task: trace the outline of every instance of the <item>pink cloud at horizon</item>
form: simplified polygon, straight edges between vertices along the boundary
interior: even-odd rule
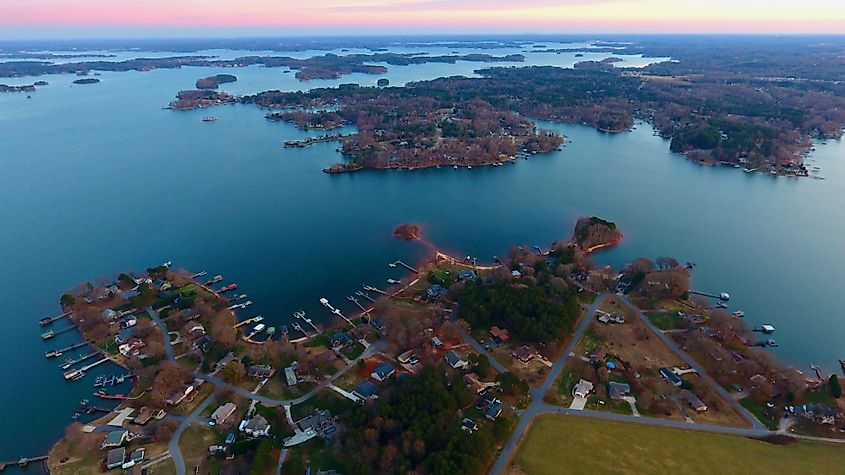
[[[315,34],[338,33],[418,33],[447,31],[451,33],[581,32],[782,33],[845,33],[845,2],[826,0],[801,2],[778,0],[712,0],[708,3],[687,0],[528,0],[521,2],[497,0],[312,0],[306,3],[283,0],[249,0],[218,2],[211,0],[134,0],[130,2],[110,0],[75,0],[72,7],[63,0],[1,0],[0,5],[0,26],[16,31],[35,31],[52,28],[93,30],[126,27],[146,29],[177,29],[181,27],[219,31],[230,29],[241,31],[250,28],[277,28],[301,33],[310,30]]]

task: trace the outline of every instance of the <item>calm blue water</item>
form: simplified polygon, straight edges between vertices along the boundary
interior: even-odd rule
[[[210,125],[200,120],[208,111],[182,112],[162,110],[178,90],[191,87],[196,79],[221,70],[189,68],[138,73],[103,73],[101,85],[72,86],[73,77],[48,77],[51,85],[32,95],[0,95],[0,296],[0,378],[8,388],[0,394],[0,460],[43,453],[62,433],[74,406],[91,392],[90,382],[64,383],[56,362],[43,359],[43,351],[75,340],[67,334],[46,345],[39,340],[38,318],[58,312],[58,295],[76,284],[129,269],[140,270],[167,260],[194,271],[206,270],[237,282],[255,303],[244,316],[260,314],[273,323],[284,323],[299,308],[320,319],[329,317],[317,300],[325,296],[345,310],[353,310],[345,298],[366,283],[384,286],[386,278],[403,276],[386,264],[398,257],[410,263],[424,256],[423,245],[392,239],[392,227],[403,222],[421,223],[428,240],[459,255],[472,254],[484,260],[506,253],[512,243],[545,244],[569,235],[578,215],[599,215],[618,222],[625,234],[623,244],[597,258],[618,265],[638,256],[668,255],[697,263],[694,285],[703,290],[732,292],[731,309],[744,309],[751,323],[772,323],[777,327],[778,355],[805,370],[811,361],[833,371],[845,333],[835,296],[845,259],[838,237],[845,233],[845,212],[839,206],[845,181],[845,145],[835,142],[820,146],[813,156],[827,180],[802,180],[743,174],[734,169],[700,167],[668,152],[668,144],[644,125],[629,133],[607,135],[585,127],[542,123],[571,137],[564,150],[505,167],[455,171],[450,169],[374,172],[329,176],[319,170],[339,159],[334,142],[296,150],[282,148],[283,141],[308,135],[289,125],[264,121],[263,111],[243,105],[214,109],[220,120]],[[273,88],[296,89],[350,82],[373,84],[378,77],[354,75],[337,80],[302,83],[277,69],[249,68],[234,71],[240,81],[226,86],[230,92],[249,93]],[[452,74],[470,74],[480,63],[389,67],[392,84]],[[575,61],[574,56],[540,53],[562,64]]]

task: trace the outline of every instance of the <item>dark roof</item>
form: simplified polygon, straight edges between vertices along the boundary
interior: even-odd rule
[[[120,447],[109,450],[107,454],[107,466],[114,466],[118,464],[123,464],[125,459],[125,447]]]
[[[375,396],[379,388],[369,380],[364,380],[353,389],[353,393],[354,393],[361,397],[365,398],[369,398]]]
[[[380,379],[384,379],[388,377],[392,373],[396,370],[393,365],[386,362],[384,362],[374,369],[373,374],[378,375]]]
[[[631,392],[630,384],[629,386],[627,383],[612,382],[609,383],[609,394],[612,399],[617,399]]]

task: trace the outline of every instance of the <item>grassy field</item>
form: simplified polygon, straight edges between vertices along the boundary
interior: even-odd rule
[[[792,445],[777,445],[741,437],[598,420],[586,417],[547,415],[538,418],[522,443],[515,457],[510,473],[536,475],[567,473],[578,474],[612,473],[617,474],[663,473],[682,474],[706,473],[713,474],[740,474],[756,472],[833,474],[845,472],[845,451],[843,447],[803,441]]]

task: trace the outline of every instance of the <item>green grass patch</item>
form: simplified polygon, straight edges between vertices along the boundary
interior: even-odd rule
[[[678,313],[666,312],[660,312],[656,313],[651,313],[647,315],[648,319],[657,327],[663,330],[667,330],[680,328],[683,319],[676,315]]]
[[[579,474],[609,473],[618,474],[664,473],[681,474],[744,474],[750,471],[762,473],[838,473],[845,462],[845,452],[841,447],[806,441],[790,445],[777,445],[763,441],[733,436],[609,421],[573,416],[546,415],[538,417],[515,456],[514,462],[526,473],[534,475],[559,474],[564,467],[566,473]]]
[[[750,412],[761,422],[768,428],[775,431],[778,427],[778,421],[772,418],[770,409],[767,407],[765,402],[753,400],[749,398],[745,398],[740,401],[740,404]]]

